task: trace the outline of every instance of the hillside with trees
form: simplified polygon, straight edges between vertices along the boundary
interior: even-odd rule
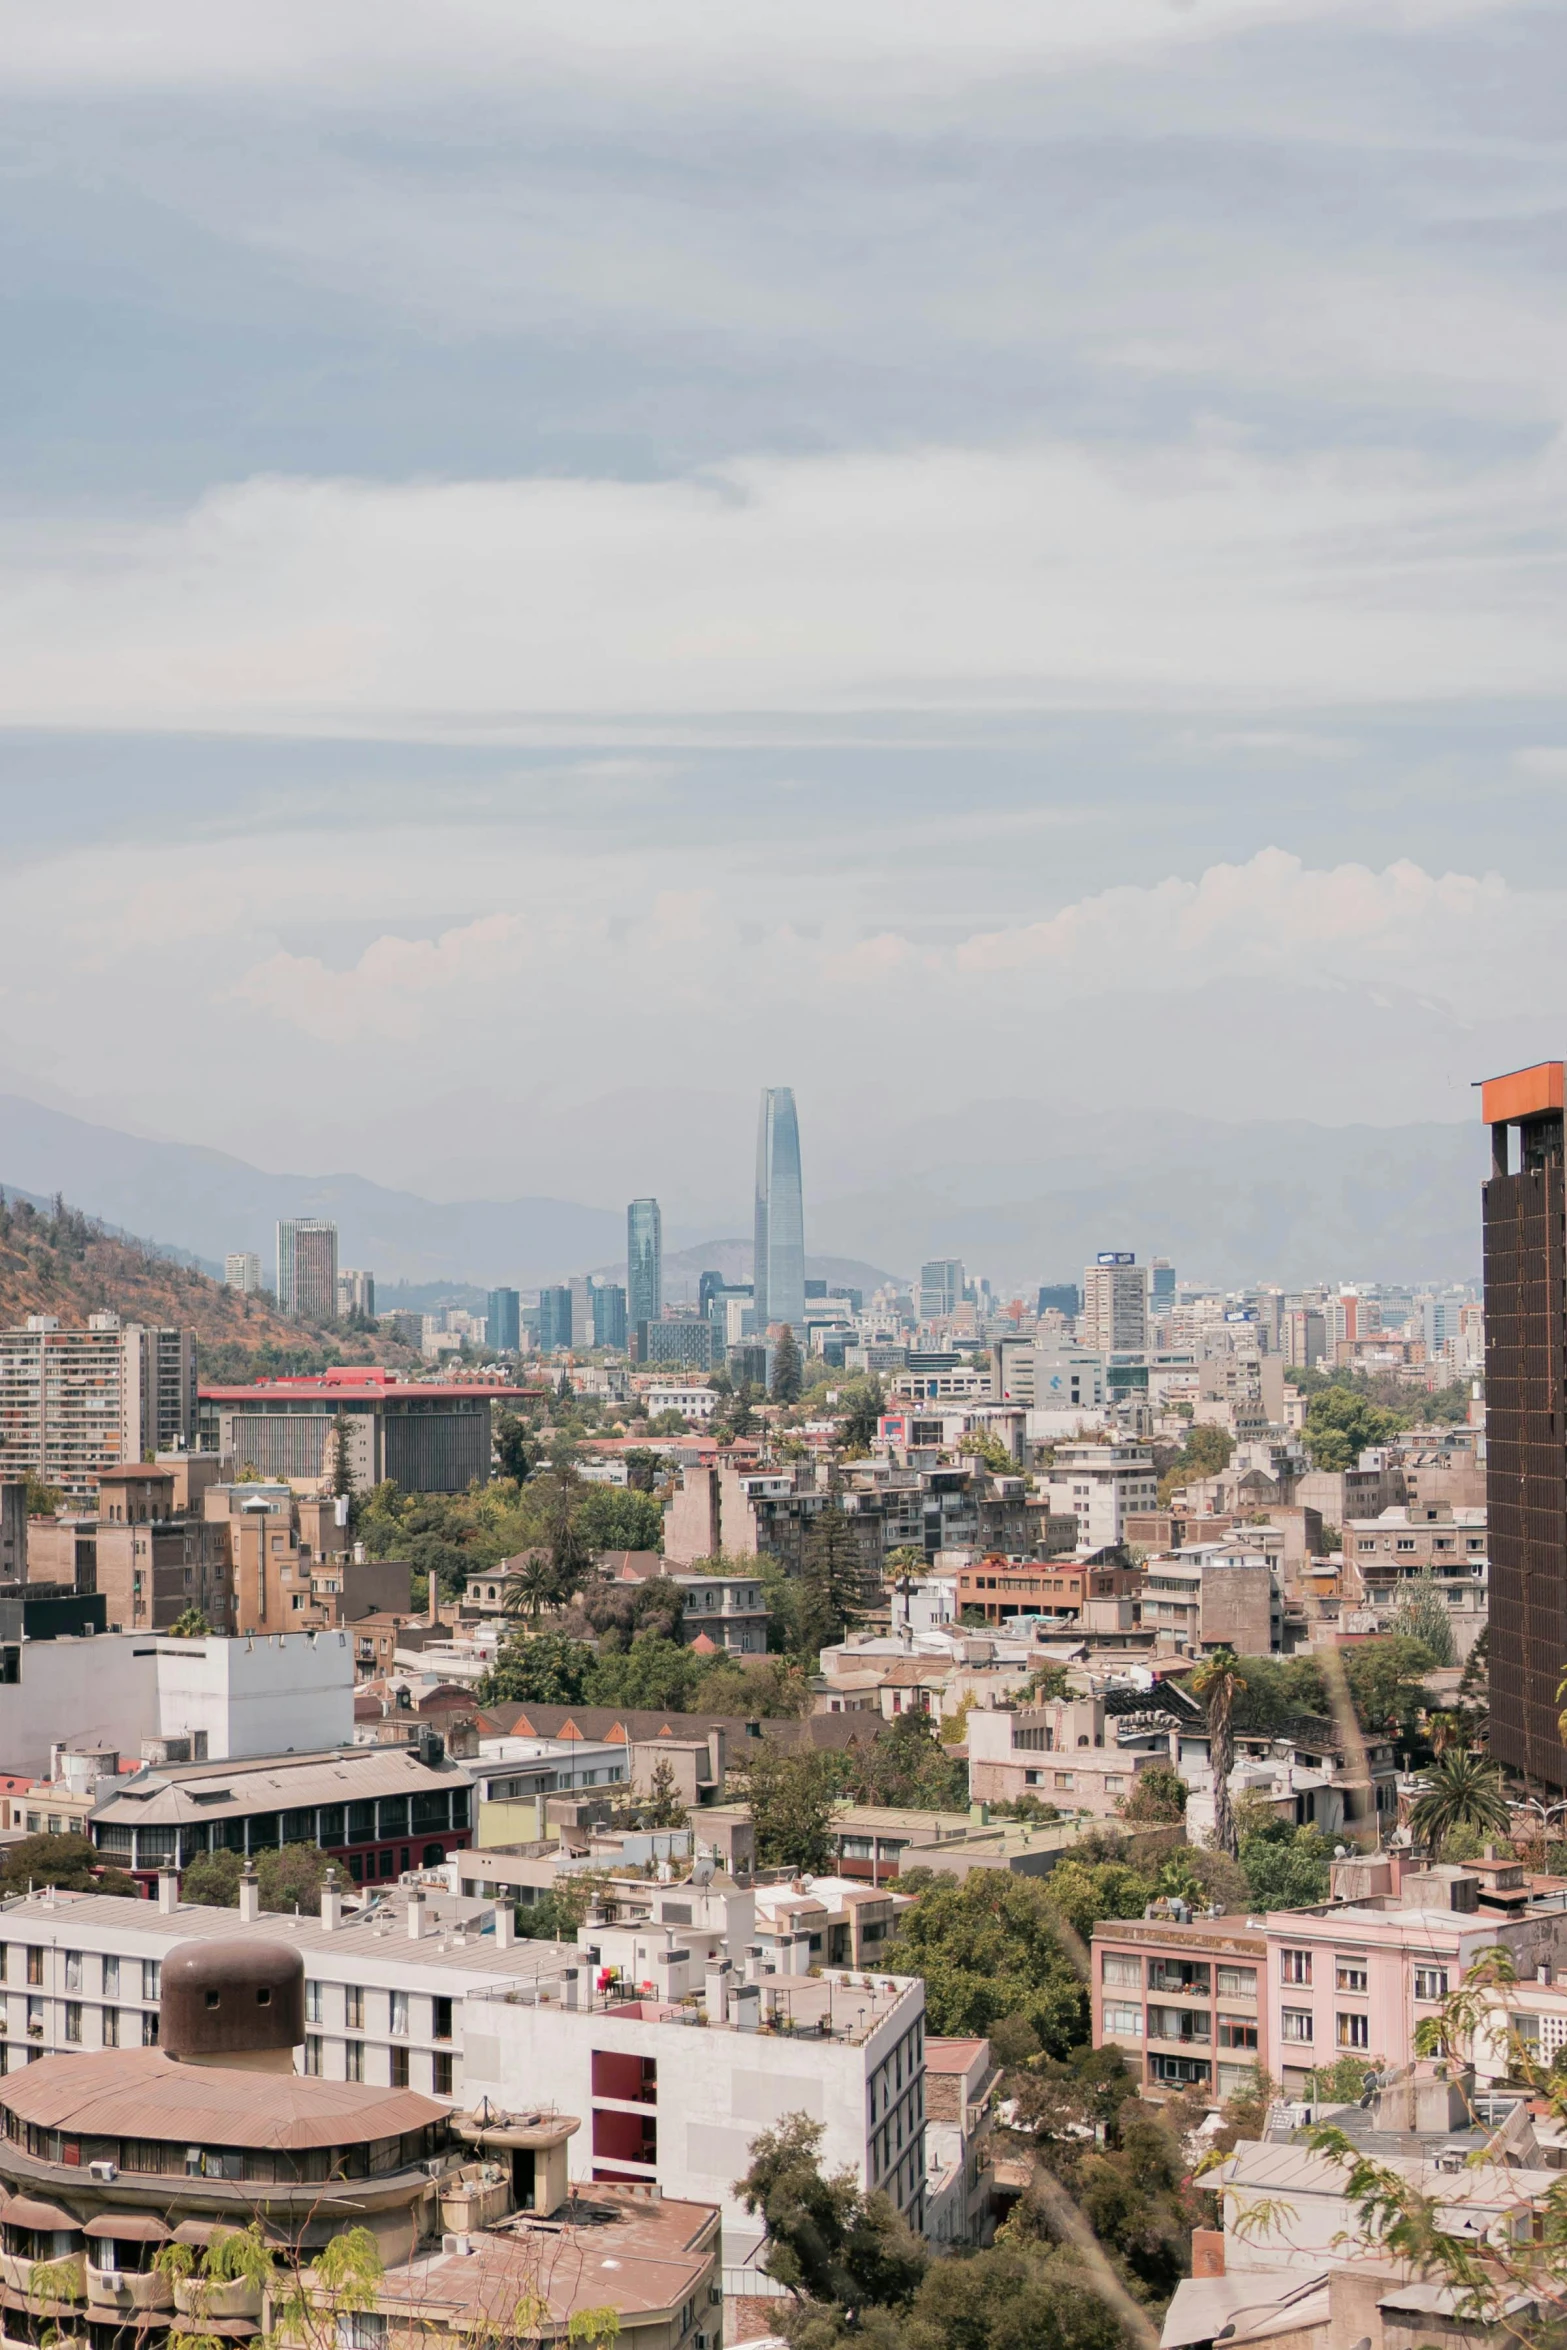
[[[284,1318],[266,1297],[242,1295],[167,1252],[112,1230],[58,1199],[46,1210],[0,1191],[0,1327],[18,1327],[32,1314],[56,1315],[67,1326],[82,1326],[95,1311],[116,1311],[124,1322],[191,1329],[198,1337],[202,1377],[243,1382],[267,1371],[316,1369],[337,1362],[377,1360],[407,1364],[417,1358],[375,1333],[334,1324],[323,1328]]]

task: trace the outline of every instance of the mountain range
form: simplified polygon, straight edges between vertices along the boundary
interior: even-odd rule
[[[1473,1279],[1479,1268],[1479,1188],[1488,1156],[1480,1124],[1326,1125],[1281,1120],[1229,1124],[1210,1117],[1126,1108],[1104,1117],[1056,1113],[1038,1096],[940,1112],[886,1130],[880,1180],[810,1194],[806,1201],[813,1270],[873,1287],[884,1267],[907,1279],[927,1256],[957,1256],[1000,1283],[1072,1280],[1099,1249],[1127,1247],[1172,1259],[1182,1275],[1226,1285],[1259,1278],[1293,1285],[1317,1279]],[[438,1202],[357,1174],[280,1174],[204,1146],[130,1134],[12,1094],[0,1095],[0,1180],[42,1198],[59,1192],[91,1215],[220,1267],[227,1250],[255,1249],[270,1270],[279,1216],[323,1215],[339,1223],[341,1263],[370,1267],[382,1281],[532,1285],[624,1260],[624,1208],[539,1194]],[[681,1201],[665,1196],[666,1242],[672,1273],[691,1259],[743,1278],[750,1259],[746,1240],[702,1241],[708,1223],[681,1227]]]

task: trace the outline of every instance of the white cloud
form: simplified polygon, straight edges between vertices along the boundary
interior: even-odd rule
[[[1567,536],[1567,464],[1557,448],[1462,473],[1387,451],[1276,460],[1201,441],[1145,455],[1057,441],[990,451],[948,448],[735,462],[659,483],[551,479],[415,485],[260,479],[217,490],[174,518],[86,525],[69,513],[14,520],[0,570],[0,610],[8,640],[0,720],[17,725],[405,734],[439,739],[545,737],[559,720],[905,710],[978,712],[1131,703],[1164,707],[1549,692],[1560,684],[1560,571],[1539,556]]]
[[[1567,893],[1513,891],[1497,876],[1435,875],[1404,859],[1378,872],[1358,863],[1313,870],[1298,856],[1270,847],[1241,864],[1215,864],[1193,879],[1173,877],[1150,887],[1120,886],[1084,898],[1033,924],[976,935],[951,954],[957,973],[1006,977],[1016,986],[1044,980],[1074,994],[1127,988],[1194,987],[1219,979],[1268,977],[1371,982],[1392,978],[1486,1010],[1528,1002],[1544,947],[1567,945]]]
[[[783,16],[766,0],[731,0],[719,9],[702,0],[599,0],[591,9],[563,0],[348,0],[324,10],[300,0],[144,0],[131,15],[114,0],[79,0],[67,10],[43,0],[11,0],[5,11],[4,87],[49,90],[298,87],[357,96],[413,83],[424,93],[466,84],[527,83],[543,70],[629,83],[734,84],[737,77],[780,87],[808,79],[824,103],[834,102],[830,76],[850,73],[875,99],[910,91],[946,98],[955,79],[992,79],[1096,57],[1209,40],[1221,33],[1296,19],[1367,14],[1364,0],[1110,0],[964,0],[800,0]],[[1388,29],[1405,29],[1509,5],[1503,0],[1386,0],[1374,13]]]

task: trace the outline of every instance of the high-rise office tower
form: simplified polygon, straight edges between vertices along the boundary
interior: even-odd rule
[[[341,1319],[356,1311],[372,1320],[376,1316],[374,1273],[367,1269],[342,1268],[337,1275],[338,1314]]]
[[[1176,1300],[1176,1284],[1175,1267],[1167,1260],[1155,1257],[1150,1268],[1149,1296],[1151,1310],[1156,1314],[1164,1314],[1172,1310]]]
[[[1567,1754],[1558,1725],[1557,1685],[1567,1658],[1567,1410],[1563,1366],[1567,1359],[1567,1199],[1564,1193],[1564,1065],[1551,1061],[1486,1082],[1481,1111],[1493,1134],[1493,1172],[1483,1189],[1489,1627],[1490,1753],[1505,1767],[1557,1788],[1567,1785]]]
[[[964,1266],[962,1260],[932,1260],[921,1266],[919,1304],[920,1319],[930,1321],[950,1318],[958,1305],[964,1301],[966,1286]]]
[[[1084,1272],[1081,1342],[1095,1352],[1143,1352],[1148,1344],[1148,1307],[1147,1268],[1138,1266],[1132,1252],[1105,1251]]]
[[[499,1353],[519,1353],[521,1330],[519,1292],[511,1288],[497,1288],[487,1294],[486,1337],[488,1348]]]
[[[804,1265],[802,1184],[797,1114],[791,1087],[777,1087],[763,1090],[759,1117],[755,1209],[754,1288],[757,1332],[763,1333],[775,1324],[787,1323],[804,1335]]]
[[[245,1294],[255,1294],[261,1290],[261,1262],[258,1252],[229,1252],[225,1259],[224,1285]]]
[[[572,1343],[572,1293],[569,1285],[554,1285],[540,1289],[538,1343],[542,1354],[571,1348]]]
[[[627,1294],[625,1288],[617,1284],[594,1284],[592,1298],[593,1322],[593,1344],[601,1348],[624,1351],[627,1343]]]
[[[325,1323],[337,1318],[337,1226],[329,1220],[314,1218],[280,1220],[277,1226],[277,1298],[280,1312],[305,1320]]]
[[[661,1319],[663,1312],[661,1213],[657,1199],[645,1198],[632,1201],[627,1210],[627,1319],[632,1328]]]

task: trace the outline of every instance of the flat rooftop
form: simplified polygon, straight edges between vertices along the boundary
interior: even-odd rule
[[[447,2312],[456,2327],[484,2332],[509,2331],[517,2303],[525,2294],[538,2293],[562,2324],[575,2309],[614,2307],[633,2326],[666,2311],[677,2312],[699,2287],[716,2251],[719,2213],[712,2205],[660,2198],[625,2187],[599,2184],[577,2188],[567,2204],[546,2220],[522,2215],[471,2236],[466,2255],[434,2247],[386,2270],[376,2286],[379,2306]]]

